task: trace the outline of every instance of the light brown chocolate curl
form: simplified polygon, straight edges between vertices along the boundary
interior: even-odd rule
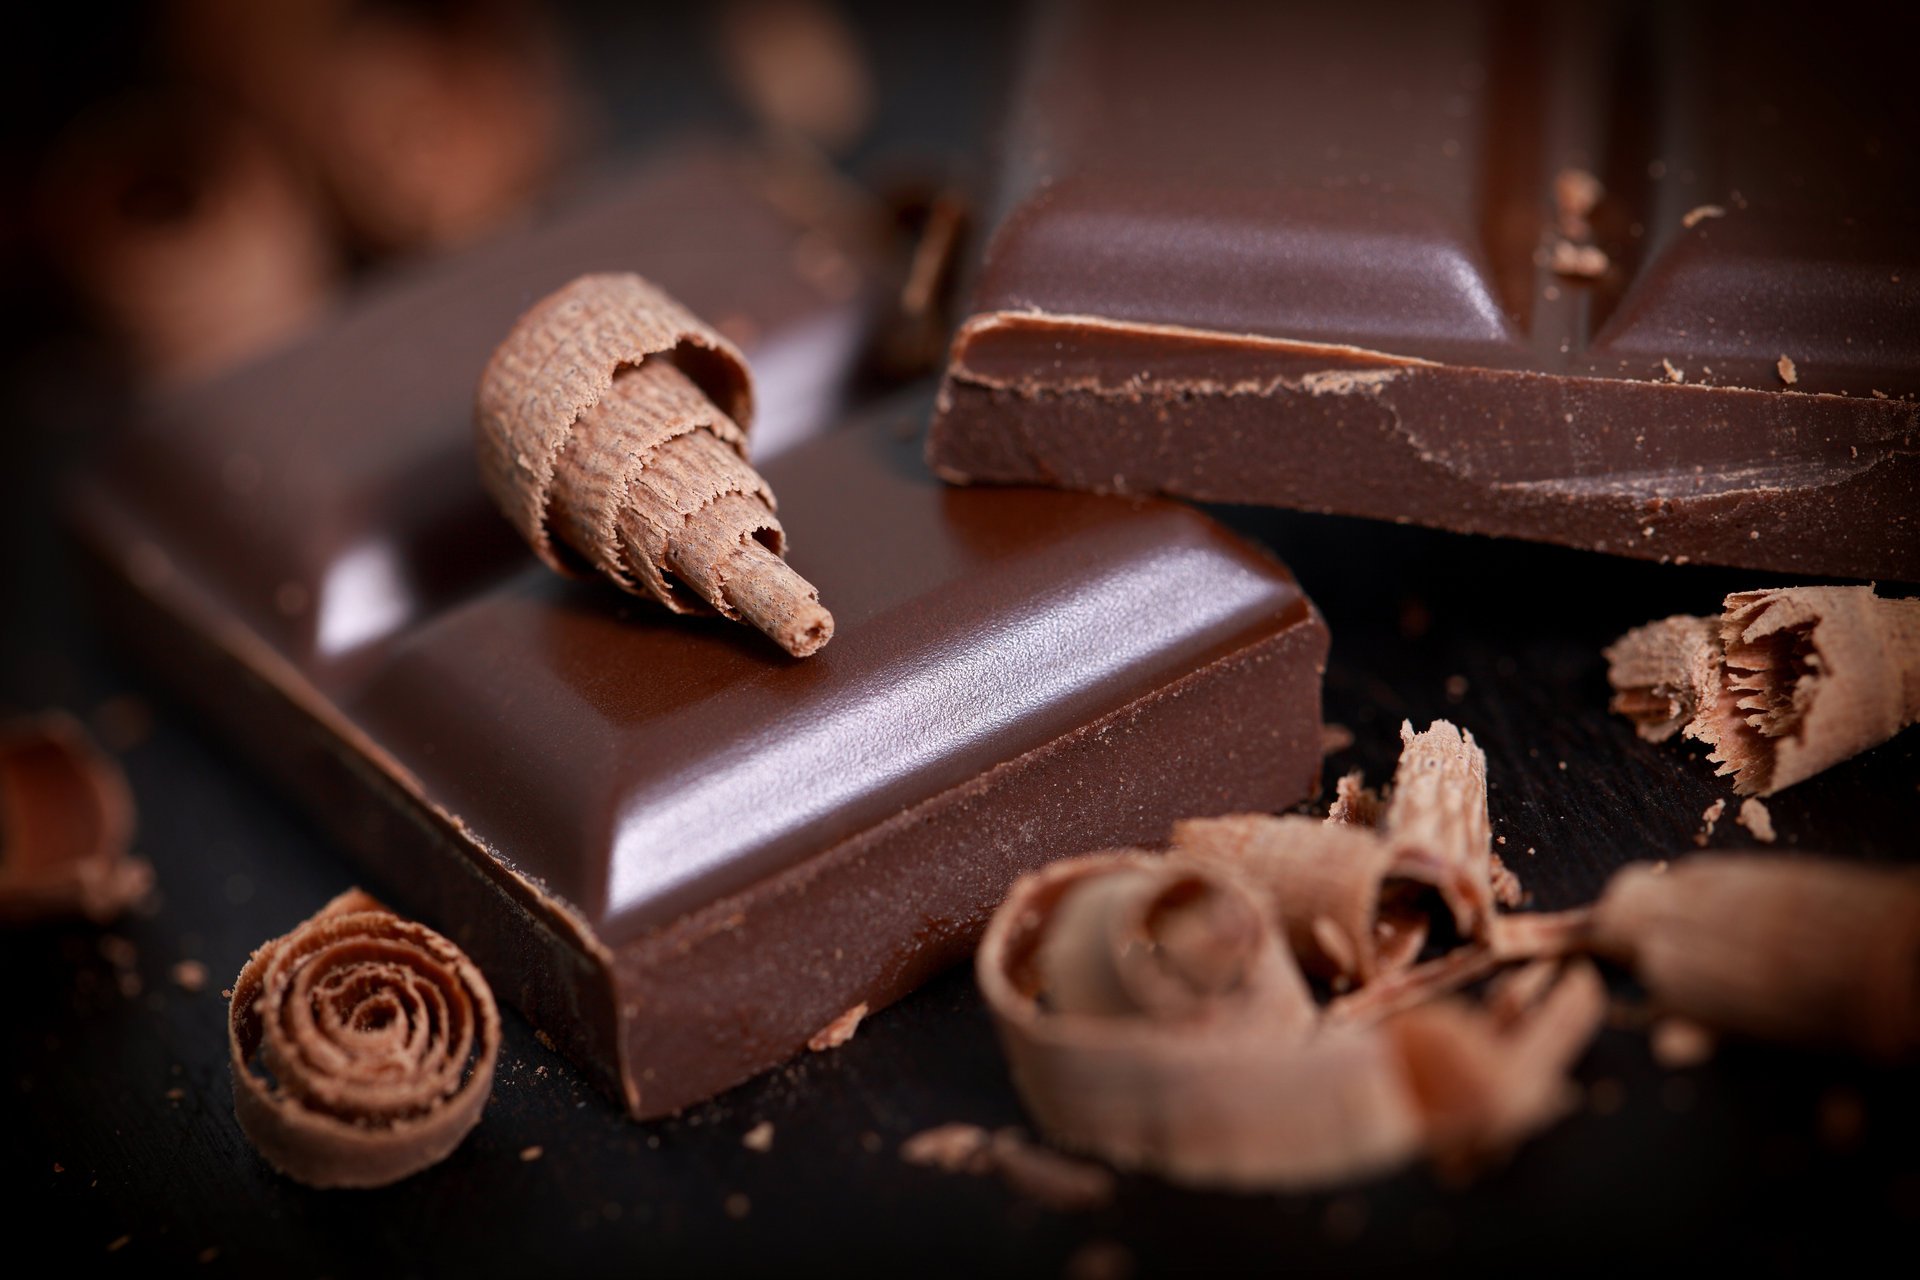
[[[753,412],[751,376],[738,349],[658,289],[634,274],[581,277],[529,309],[494,354],[479,382],[475,422],[481,473],[496,501],[545,562],[560,572],[595,571],[629,592],[651,596],[676,613],[711,611],[756,625],[794,656],[808,656],[830,640],[834,623],[814,588],[784,562],[784,532],[775,515],[773,494],[746,460],[746,434]]]
[[[1725,655],[1725,678],[1711,733],[1702,731],[1722,774],[1732,774],[1736,793],[1770,795],[1886,740],[1920,718],[1920,600],[1876,597],[1871,587],[1804,587],[1729,595],[1719,627]]]
[[[1716,1029],[1766,1039],[1849,1048],[1886,1059],[1912,1058],[1920,1048],[1920,874],[1811,859],[1760,855],[1700,855],[1660,872],[1642,864],[1617,872],[1594,911],[1591,934],[1594,950],[1629,965],[1660,1008]]]
[[[1314,1037],[1312,1052],[1302,1052],[1315,1017],[1310,998],[1272,926],[1252,933],[1229,923],[1225,948],[1197,944],[1186,932],[1190,924],[1265,918],[1260,902],[1226,874],[1199,865],[1171,866],[1146,854],[1121,853],[1067,860],[1022,878],[991,921],[976,960],[978,978],[1001,1035],[1017,1086],[1041,1130],[1056,1144],[1189,1183],[1247,1187],[1312,1185],[1398,1164],[1417,1148],[1418,1132],[1389,1044],[1375,1035],[1341,1031]],[[1064,1010],[1047,976],[1083,966],[1102,975],[1073,987],[1067,1000],[1114,1012]],[[1139,961],[1150,974],[1143,998],[1128,994],[1129,951],[1163,952]],[[1166,1001],[1163,982],[1187,987],[1187,999]],[[1053,937],[1062,924],[1072,936]]]
[[[1269,912],[1282,923],[1293,952],[1308,970],[1327,978],[1343,977],[1369,983],[1379,974],[1407,967],[1427,938],[1426,918],[1387,895],[1384,909],[1382,888],[1395,856],[1391,845],[1371,829],[1299,816],[1238,815],[1178,821],[1172,833],[1174,856],[1220,866],[1266,894]]]
[[[1462,935],[1485,938],[1493,918],[1492,847],[1487,801],[1485,756],[1470,734],[1441,719],[1419,734],[1406,722],[1401,727],[1402,752],[1381,821],[1394,855],[1393,874],[1434,886],[1447,904]]]
[[[1740,795],[1769,795],[1879,744],[1920,718],[1920,600],[1879,598],[1870,587],[1801,587],[1729,595],[1718,618],[1673,617],[1630,632],[1606,651],[1616,695],[1611,706],[1634,719],[1640,735],[1657,742],[1677,729],[1709,745],[1711,758]]]
[[[114,761],[96,748],[75,719],[60,712],[0,725],[0,922],[78,916],[104,925],[147,894],[153,878],[149,864],[129,855],[135,811],[125,776]]]
[[[420,924],[402,920],[356,889],[329,903],[311,919],[256,951],[236,979],[230,1009],[230,1051],[236,1113],[243,1130],[269,1163],[294,1180],[318,1187],[377,1187],[396,1181],[444,1159],[477,1123],[491,1090],[502,1027],[492,993],[476,966],[450,941]]]

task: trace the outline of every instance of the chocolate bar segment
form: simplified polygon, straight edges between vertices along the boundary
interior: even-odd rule
[[[1796,41],[1789,13],[1474,4],[1203,4],[1054,4],[1039,21],[1010,130],[1000,208],[942,390],[928,457],[949,480],[1023,482],[1301,507],[1563,543],[1625,555],[1847,576],[1920,578],[1920,263],[1909,212],[1920,205],[1920,116],[1895,43],[1877,40],[1874,23],[1823,25],[1820,41]]]
[[[310,375],[281,392],[256,372],[204,393],[225,411],[140,430],[81,492],[76,517],[118,631],[330,826],[391,897],[430,921],[478,962],[492,984],[636,1115],[657,1115],[697,1101],[788,1057],[851,1009],[878,1009],[965,954],[1015,875],[1053,859],[1106,846],[1163,840],[1176,816],[1290,806],[1317,784],[1324,624],[1283,568],[1195,510],[1153,500],[1000,489],[954,492],[924,470],[914,428],[928,408],[919,396],[794,445],[765,464],[799,568],[835,603],[835,643],[801,663],[724,620],[682,618],[596,583],[561,579],[517,548],[445,592],[425,593],[344,660],[244,593],[249,579],[297,581],[335,547],[409,536],[402,480],[473,398],[446,363],[476,375],[493,337],[467,333],[470,313],[500,307],[528,270],[519,256],[479,254],[361,305],[421,317],[410,333],[421,382],[381,365],[412,411],[389,413],[382,447],[345,429],[340,448],[316,448],[308,428],[376,399],[325,333],[283,359]],[[528,251],[574,270],[645,264],[645,249],[560,230]],[[301,503],[204,503],[229,449],[258,460],[260,488],[298,485]],[[748,313],[777,316],[778,278],[733,282]],[[762,375],[767,410],[788,389]]]
[[[761,459],[834,421],[859,354],[877,272],[865,242],[833,216],[809,212],[810,183],[748,151],[719,144],[690,143],[663,152],[523,231],[454,258],[431,261],[365,293],[306,339],[234,374],[161,400],[105,467],[128,511],[175,531],[179,545],[155,545],[164,556],[191,555],[205,567],[208,587],[275,651],[315,674],[355,667],[404,626],[520,567],[526,551],[481,487],[473,455],[472,400],[482,367],[523,309],[577,275],[606,268],[642,270],[736,340],[753,363],[766,402],[751,443]]]

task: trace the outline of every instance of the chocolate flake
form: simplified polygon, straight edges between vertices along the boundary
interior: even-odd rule
[[[1794,361],[1786,355],[1782,354],[1777,361],[1777,372],[1782,382],[1788,385],[1793,385],[1797,383],[1797,369]]]
[[[1712,204],[1703,204],[1690,209],[1682,218],[1683,228],[1690,230],[1703,221],[1726,216],[1727,211],[1723,206]],[[1786,380],[1792,382],[1790,377]]]
[[[318,1187],[376,1187],[396,1181],[444,1159],[476,1124],[491,1090],[501,1034],[500,1016],[486,980],[459,949],[434,931],[395,916],[366,894],[353,889],[328,903],[314,917],[255,951],[236,980],[228,1021],[235,1111],[242,1129],[269,1163],[294,1180]]]
[[[809,1038],[806,1046],[816,1053],[842,1046],[852,1039],[859,1025],[869,1012],[869,1007],[866,1002],[861,1002],[843,1012]]]
[[[96,747],[76,720],[64,713],[54,712],[0,725],[0,923],[80,915],[97,924],[107,924],[148,894],[153,879],[149,864],[129,854],[135,818],[132,796],[120,766]]]
[[[775,1128],[772,1122],[763,1120],[751,1127],[742,1137],[742,1144],[746,1149],[761,1153],[770,1151],[774,1142]]]
[[[1739,824],[1747,828],[1756,839],[1764,843],[1773,843],[1777,837],[1769,811],[1763,802],[1753,796],[1742,801],[1736,820]]]

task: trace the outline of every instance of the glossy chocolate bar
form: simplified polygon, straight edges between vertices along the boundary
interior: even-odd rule
[[[712,1095],[901,995],[965,953],[1016,874],[1090,848],[1161,839],[1178,815],[1287,807],[1316,785],[1325,626],[1284,569],[1201,514],[1168,502],[1023,490],[951,491],[918,458],[925,397],[878,409],[763,460],[798,568],[817,584],[839,623],[831,646],[797,662],[737,624],[680,617],[596,583],[564,580],[539,565],[474,498],[473,459],[460,455],[478,371],[518,310],[579,271],[635,269],[658,277],[710,317],[739,316],[767,412],[793,411],[851,363],[836,339],[783,372],[779,344],[839,331],[847,305],[795,279],[790,228],[710,155],[656,165],[622,196],[369,297],[300,348],[184,400],[133,433],[78,498],[78,527],[99,564],[117,630],[314,808],[393,896],[455,938],[506,997],[636,1115],[657,1115]],[[672,274],[705,257],[714,275]],[[356,580],[356,562],[391,566]]]
[[[1152,3],[1056,4],[1037,22],[1009,131],[998,215],[943,387],[928,454],[943,476],[1292,506],[1563,543],[1625,555],[1823,574],[1920,580],[1920,105],[1909,87],[1908,50],[1873,21],[1819,21],[1783,7]]]

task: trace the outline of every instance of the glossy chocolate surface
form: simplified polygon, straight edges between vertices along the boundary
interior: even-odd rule
[[[1055,4],[1037,24],[1007,146],[999,214],[953,356],[929,455],[952,479],[1025,480],[1319,508],[1571,543],[1621,553],[1841,574],[1920,577],[1920,252],[1911,230],[1920,195],[1920,107],[1904,87],[1906,54],[1867,23],[1822,23],[1817,41],[1795,38],[1805,18],[1785,9],[1477,4],[1159,4]],[[1591,173],[1605,189],[1578,241],[1607,255],[1597,278],[1556,273],[1551,253],[1565,234],[1554,179],[1567,169]],[[1350,448],[1328,452],[1307,436],[1346,434]]]
[[[782,172],[743,150],[695,142],[669,151],[519,231],[454,258],[423,262],[347,304],[307,338],[240,371],[159,402],[110,463],[121,493],[184,540],[166,552],[194,555],[226,602],[287,657],[315,671],[356,664],[399,629],[521,565],[525,550],[482,489],[472,457],[471,400],[480,369],[524,307],[581,273],[609,269],[640,270],[737,340],[753,362],[765,406],[752,440],[761,459],[818,430],[836,415],[862,339],[871,273],[861,244],[791,210]]]
[[[305,345],[177,406],[164,423],[135,432],[79,496],[77,526],[106,577],[105,605],[146,656],[313,808],[369,868],[373,885],[424,915],[473,954],[496,986],[636,1115],[677,1109],[785,1059],[848,1008],[878,1008],[962,956],[1015,875],[1043,862],[1106,845],[1157,841],[1177,816],[1292,805],[1316,784],[1325,626],[1285,569],[1197,511],[1160,500],[943,486],[919,460],[924,395],[872,411],[765,460],[797,568],[819,586],[839,625],[826,650],[797,662],[745,626],[670,615],[598,583],[561,580],[448,497],[471,482],[444,476],[424,511],[406,500],[422,466],[473,466],[447,448],[448,425],[470,410],[472,372],[490,349],[475,319],[547,292],[544,275],[646,262],[615,233],[690,179],[678,162],[637,183],[625,209],[601,210],[375,295]],[[321,573],[364,545],[400,547],[426,584],[343,658],[259,591]],[[713,286],[771,337],[832,322],[848,304],[826,296],[803,308],[768,254],[740,253]],[[473,567],[416,531],[451,514],[474,521]],[[835,372],[811,365],[759,383],[770,411]],[[218,498],[225,457],[253,458],[255,502]],[[739,210],[680,230],[683,247],[738,232]]]

